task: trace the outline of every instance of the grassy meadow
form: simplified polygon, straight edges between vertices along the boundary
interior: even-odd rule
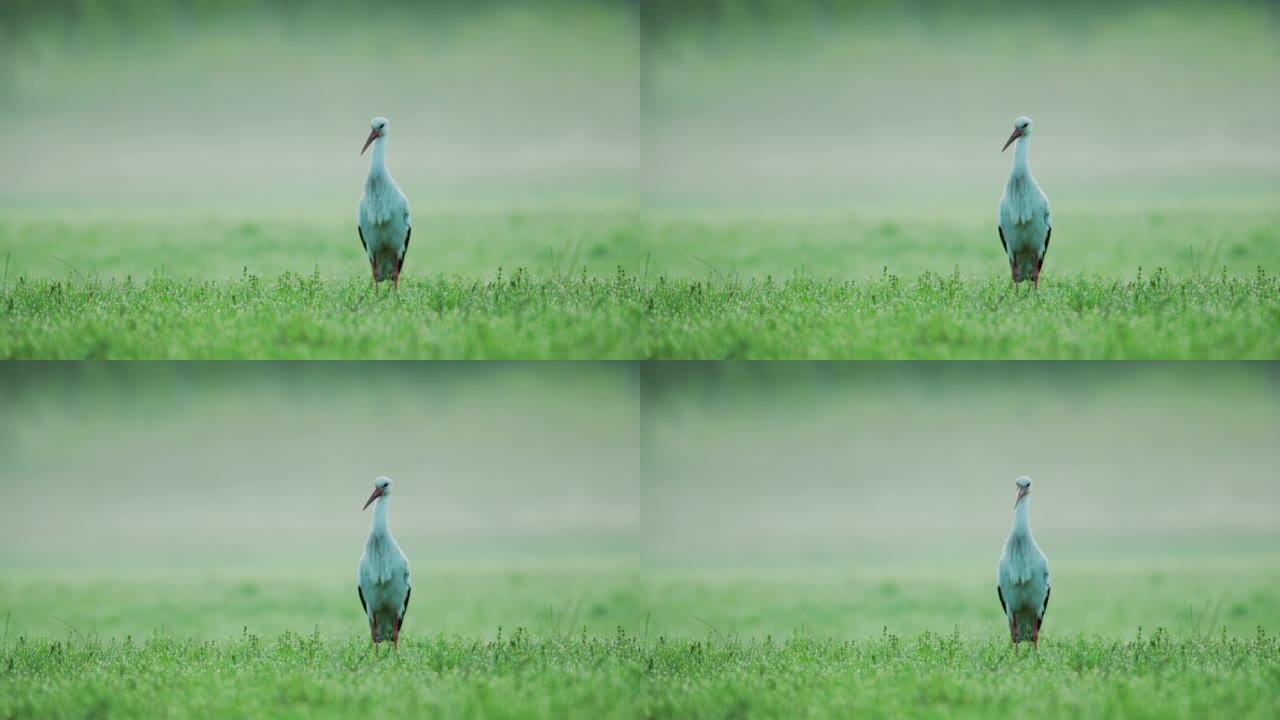
[[[0,356],[19,358],[1276,358],[1280,140],[1273,123],[1280,66],[1271,8],[1249,1],[1224,7],[1119,5],[1095,16],[989,4],[962,13],[923,4],[555,3],[538,9],[506,3],[387,5],[372,15],[337,1],[301,9],[180,6],[160,14],[122,1],[95,14],[15,5],[0,76],[0,154],[21,171],[0,176]],[[352,217],[368,161],[356,153],[374,113],[391,118],[390,165],[413,206],[414,233],[399,299],[372,299]],[[993,218],[1010,159],[998,149],[1020,112],[1037,118],[1031,164],[1053,205],[1055,230],[1038,298],[1012,298]],[[505,290],[518,272],[530,291]],[[1043,37],[1032,52],[1016,38]]]
[[[1223,713],[1238,717],[1269,717],[1279,710],[1273,689],[1280,676],[1280,640],[1260,626],[1232,631],[1167,617],[1158,605],[1134,607],[1152,623],[1111,632],[1055,630],[1051,609],[1039,650],[1011,648],[991,597],[979,603],[904,585],[889,603],[860,604],[862,580],[844,579],[839,593],[823,594],[790,577],[785,590],[740,582],[729,597],[691,581],[675,585],[680,607],[662,599],[673,585],[601,580],[600,572],[532,572],[493,577],[464,572],[417,575],[414,600],[399,649],[375,651],[364,635],[352,597],[317,603],[324,581],[305,587],[264,577],[256,598],[156,578],[109,589],[79,579],[60,586],[63,600],[43,608],[67,613],[89,600],[116,611],[116,622],[141,628],[163,616],[180,624],[131,635],[106,635],[64,625],[45,634],[12,636],[0,646],[0,713],[11,717],[220,716],[228,715],[342,717],[376,706],[382,712],[450,717],[761,717],[874,715],[983,717],[1015,709],[1045,717],[1194,717]],[[724,603],[759,608],[793,630],[773,634],[735,633],[687,621],[687,615],[708,614]],[[882,606],[914,609],[876,615],[881,631],[847,636],[823,634],[803,625],[813,615],[856,616],[877,613]],[[247,624],[241,631],[204,637],[180,631],[185,614],[198,627],[212,615]],[[1213,571],[1162,577],[1158,592],[1176,593],[1223,579]],[[1278,614],[1273,561],[1267,587],[1242,588],[1269,603],[1254,618],[1274,621]],[[138,596],[160,595],[184,613],[145,613]],[[915,626],[906,615],[929,613],[937,630],[897,631]],[[965,632],[949,622],[957,615],[986,617],[980,626]],[[665,616],[688,630],[671,634],[655,632],[656,618]],[[1087,609],[1075,621],[1106,627],[1105,613]],[[586,600],[581,611],[554,612],[566,596]],[[458,606],[477,603],[486,617],[459,618]],[[1077,588],[1103,598],[1114,582]],[[1074,601],[1060,617],[1095,604]],[[269,632],[253,629],[281,625],[299,628]],[[27,588],[6,583],[6,594]],[[327,616],[349,618],[330,625]]]
[[[716,214],[637,224],[636,213],[607,210],[439,213],[417,223],[470,243],[440,254],[451,271],[407,272],[398,292],[372,288],[354,243],[327,230],[306,222],[206,223],[179,248],[170,239],[185,230],[181,220],[84,221],[56,227],[34,223],[8,229],[22,259],[49,253],[40,273],[21,265],[0,290],[0,355],[22,358],[453,358],[538,359],[733,358],[961,358],[1266,359],[1280,355],[1280,283],[1275,272],[1280,218],[1271,208],[1233,212],[1098,216],[1087,221],[1097,238],[1078,251],[1056,243],[1039,291],[1011,286],[987,227],[961,228],[953,215],[916,229],[839,214],[753,221]],[[406,267],[436,262],[429,240],[416,245]],[[311,246],[323,247],[309,268],[289,270],[290,258],[307,255]],[[948,238],[947,264],[936,271],[935,237]],[[126,236],[147,250],[123,256],[115,239]],[[1221,238],[1208,251],[1196,245],[1197,235]],[[261,242],[272,231],[289,237],[281,246]],[[1144,268],[1142,259],[1162,253],[1167,264]],[[795,240],[784,250],[771,241],[782,235]]]

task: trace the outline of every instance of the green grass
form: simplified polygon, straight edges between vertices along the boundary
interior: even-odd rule
[[[288,273],[268,280],[251,274],[226,282],[152,278],[145,280],[14,280],[0,288],[0,356],[11,358],[870,358],[1272,358],[1280,356],[1280,281],[1261,270],[1252,275],[1178,278],[1162,271],[1121,280],[1099,277],[1047,278],[1038,292],[1016,291],[1002,277],[925,274],[908,279],[889,274],[867,281],[820,280],[799,276],[778,280],[636,278],[626,273],[537,277],[521,271],[482,278],[409,277],[395,294],[385,287],[377,294],[363,278],[334,279]]]
[[[9,267],[0,286],[0,358],[1280,358],[1280,285],[1274,277],[1279,245],[1274,210],[1252,207],[1162,212],[1100,211],[1057,235],[1040,291],[1013,292],[990,227],[954,213],[905,221],[903,214],[660,214],[642,223],[627,209],[423,211],[399,294],[371,292],[355,239],[342,223],[283,217],[231,220],[176,214],[75,215],[54,224],[23,213],[0,222],[0,245]]]
[[[458,277],[402,281],[398,294],[386,285],[376,294],[365,279],[332,280],[288,274],[266,280],[250,275],[228,283],[158,279],[140,282],[23,283],[7,288],[3,296],[8,304],[3,355],[9,357],[300,359],[319,358],[565,358],[604,359],[635,355],[635,334],[638,290],[631,284],[618,285],[613,279],[588,277],[534,282],[520,272],[506,278],[499,274],[487,280]]]
[[[0,717],[103,717],[348,716],[374,709],[389,716],[510,717],[816,717],[860,715],[986,717],[1020,712],[1045,717],[1272,717],[1280,708],[1273,686],[1280,680],[1280,601],[1274,556],[1250,553],[1193,560],[1161,559],[1125,569],[1104,556],[1061,563],[1055,574],[1055,595],[1039,650],[1010,648],[988,577],[956,567],[934,572],[892,566],[660,570],[642,575],[620,564],[422,567],[415,572],[415,593],[399,652],[371,649],[344,569],[234,570],[8,571],[0,581],[0,606],[7,616],[0,651]]]
[[[1012,649],[1004,639],[931,634],[852,641],[811,639],[644,639],[619,631],[614,637],[542,637],[518,630],[481,639],[445,635],[405,640],[397,652],[375,653],[362,638],[331,639],[290,633],[266,639],[254,635],[218,642],[157,638],[120,641],[20,641],[0,649],[0,663],[7,669],[0,682],[0,715],[8,717],[353,717],[373,712],[388,717],[701,718],[890,716],[894,717],[1032,715],[1039,717],[1273,717],[1280,707],[1274,688],[1280,680],[1280,640],[1260,631],[1251,638],[1174,638],[1161,632],[1120,639],[1073,636],[1045,640],[1037,651]]]

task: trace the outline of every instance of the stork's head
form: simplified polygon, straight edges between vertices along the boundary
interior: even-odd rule
[[[371,131],[361,151],[361,155],[377,138],[386,136],[388,132],[388,121],[384,118],[380,116],[372,119],[371,123]]]
[[[1015,507],[1025,497],[1030,494],[1032,481],[1030,477],[1024,476],[1020,476],[1015,480],[1016,490]]]
[[[1014,120],[1014,130],[1006,143],[1002,149],[1002,152],[1019,137],[1029,137],[1032,132],[1032,120],[1028,117],[1024,116],[1020,116]]]
[[[365,509],[379,497],[390,496],[393,482],[389,477],[381,476],[374,481],[374,489],[372,493],[362,509]]]

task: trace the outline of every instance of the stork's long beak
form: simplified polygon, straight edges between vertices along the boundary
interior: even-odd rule
[[[362,149],[360,154],[362,155],[372,142],[379,137],[379,133],[376,129],[371,131]]]
[[[1002,153],[1011,144],[1018,138],[1022,136],[1022,129],[1014,127],[1016,128],[1013,131],[1008,140],[1002,148]]]
[[[375,487],[373,492],[365,504],[362,508],[362,511],[368,507],[373,501],[382,495],[383,490],[379,487]]]
[[[1027,489],[1022,487],[1018,487],[1016,493],[1015,502],[1015,506],[1027,494]]]

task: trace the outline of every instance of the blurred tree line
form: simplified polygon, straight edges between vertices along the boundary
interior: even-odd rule
[[[374,5],[356,0],[274,0],[266,3],[247,0],[172,0],[160,4],[151,0],[3,0],[0,4],[0,39],[11,39],[32,30],[106,34],[135,33],[151,28],[178,28],[212,22],[271,18],[286,21],[351,20],[374,13],[393,13],[399,17],[421,16],[433,22],[448,22],[451,17],[481,14],[510,7],[559,13],[578,7],[615,8],[638,13],[646,32],[656,37],[675,31],[707,32],[712,30],[729,32],[780,26],[818,27],[876,20],[907,20],[942,27],[965,19],[1009,17],[1019,15],[1047,15],[1070,25],[1108,21],[1126,10],[1149,7],[1171,10],[1205,7],[1195,0],[1078,0],[1072,3],[1027,3],[1014,0],[967,0],[961,3],[944,0],[382,0]],[[1238,0],[1220,5],[1263,7],[1280,23],[1280,3],[1273,0]]]
[[[10,40],[32,31],[86,35],[125,36],[150,31],[182,30],[207,23],[266,20],[309,22],[352,20],[375,13],[390,14],[400,18],[419,16],[434,23],[447,22],[454,17],[478,15],[508,7],[543,6],[550,12],[562,12],[577,7],[595,6],[600,7],[617,6],[622,0],[540,0],[534,4],[526,0],[380,0],[375,4],[354,0],[275,0],[264,2],[249,0],[169,0],[163,3],[152,0],[1,0],[0,5],[0,38]]]
[[[949,23],[967,20],[1031,15],[1048,16],[1065,24],[1076,25],[1111,21],[1121,12],[1148,7],[1171,11],[1182,9],[1203,9],[1206,4],[1189,0],[1162,2],[1155,0],[1080,0],[1070,3],[1028,3],[1015,0],[967,0],[963,2],[944,0],[639,0],[645,32],[656,38],[675,31],[705,33],[712,30],[730,32],[769,27],[816,27],[888,20],[910,21],[945,28]],[[1243,0],[1218,5],[1259,7],[1269,10],[1276,21],[1280,22],[1280,3],[1273,0]]]

